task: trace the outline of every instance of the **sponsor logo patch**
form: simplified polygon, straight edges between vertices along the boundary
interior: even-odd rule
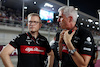
[[[92,44],[91,39],[90,37],[87,37],[85,42],[83,43],[86,44]]]
[[[40,54],[45,55],[46,48],[38,46],[30,46],[22,45],[21,47],[20,45],[21,53],[34,54]]]
[[[89,38],[88,36],[86,40],[90,42],[91,40],[90,36]]]
[[[83,50],[90,51],[91,51],[91,48],[84,47]]]

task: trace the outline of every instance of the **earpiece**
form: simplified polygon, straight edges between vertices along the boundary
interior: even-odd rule
[[[79,27],[78,26],[76,23],[75,26],[71,29],[69,30],[68,34],[70,34],[74,31],[72,31],[75,27]]]
[[[71,34],[72,32],[72,30],[69,30],[68,34]]]

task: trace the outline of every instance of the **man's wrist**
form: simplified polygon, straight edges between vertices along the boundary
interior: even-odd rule
[[[60,39],[59,44],[62,44],[63,41],[61,40]]]
[[[68,41],[67,44],[70,45],[72,44],[71,41]]]
[[[71,56],[72,55],[77,51],[76,49],[70,50],[69,48],[68,51]]]
[[[96,60],[98,59],[93,59]]]
[[[63,38],[61,38],[60,37],[59,42],[62,42],[63,40]]]

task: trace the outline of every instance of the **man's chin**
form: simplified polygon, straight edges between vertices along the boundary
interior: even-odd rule
[[[61,26],[61,29],[65,29],[65,28]]]

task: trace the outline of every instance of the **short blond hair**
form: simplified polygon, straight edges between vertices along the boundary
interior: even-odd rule
[[[38,16],[39,18],[39,22],[42,23],[41,19],[39,15],[40,14],[35,13],[32,13],[28,14],[28,20],[29,22],[29,18],[33,16]]]

